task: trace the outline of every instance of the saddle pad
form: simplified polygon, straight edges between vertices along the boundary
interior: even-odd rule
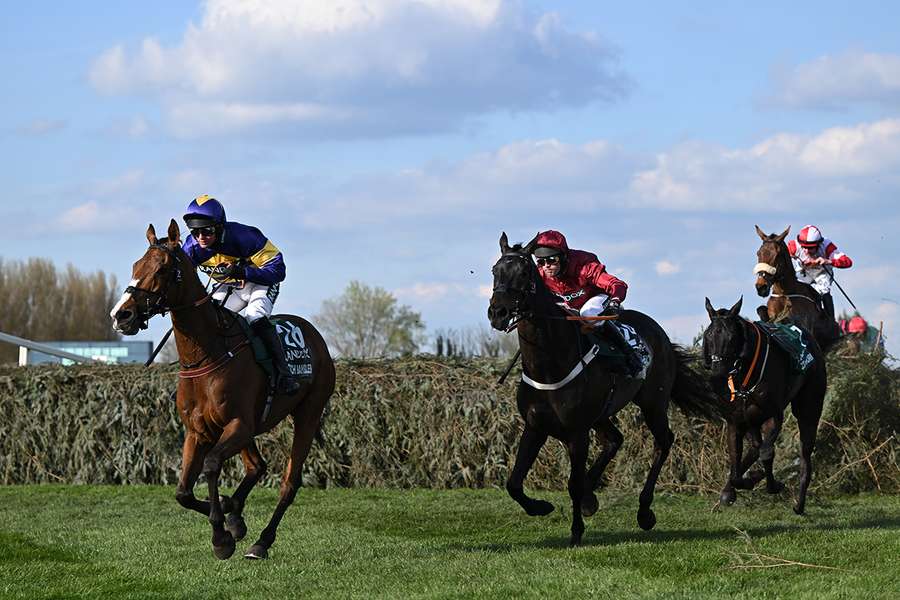
[[[645,378],[647,369],[651,361],[651,355],[649,347],[639,335],[633,327],[627,324],[616,321],[611,321],[610,324],[614,325],[622,334],[624,338],[636,353],[640,359],[642,364],[642,370],[638,378]]]
[[[793,369],[799,373],[804,373],[815,360],[808,348],[803,331],[795,325],[757,321],[756,324],[766,331],[775,342],[791,356]]]
[[[312,359],[310,351],[306,344],[301,328],[290,321],[279,319],[272,319],[283,346],[288,367],[294,376],[302,378],[312,378]]]

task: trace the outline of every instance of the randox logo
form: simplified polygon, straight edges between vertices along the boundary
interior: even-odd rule
[[[568,295],[562,294],[558,294],[556,295],[564,300],[564,301],[569,302],[574,299],[585,295],[586,291],[583,289]]]

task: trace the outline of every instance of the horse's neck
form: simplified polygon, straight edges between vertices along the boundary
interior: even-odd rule
[[[172,321],[179,358],[182,364],[192,364],[197,363],[208,357],[215,358],[224,351],[224,343],[218,332],[218,324],[215,306],[209,300],[197,306],[188,306],[172,312]],[[195,276],[192,281],[188,281],[185,286],[185,292],[182,296],[182,305],[188,305],[202,299],[206,294],[205,290],[199,280]]]
[[[542,379],[561,378],[571,367],[578,351],[579,336],[578,327],[568,320],[543,318],[549,316],[563,316],[555,302],[555,297],[540,284],[538,288],[534,319],[520,322],[517,328],[524,367],[531,377]]]

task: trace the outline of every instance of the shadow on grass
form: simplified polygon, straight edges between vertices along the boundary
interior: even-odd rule
[[[584,535],[582,547],[612,547],[623,544],[638,543],[657,543],[707,541],[734,539],[735,535],[734,529],[687,529],[669,530],[657,528],[647,532],[639,531],[617,531],[613,532],[593,531],[589,527]],[[803,531],[836,531],[859,530],[876,528],[885,529],[900,529],[900,517],[883,515],[859,519],[844,523],[836,523],[829,521],[817,523],[799,522],[795,524],[780,524],[740,529],[754,539],[764,538],[770,536]],[[559,536],[547,537],[533,541],[520,541],[496,543],[450,543],[445,548],[466,552],[505,552],[534,549],[568,548],[568,531]]]
[[[43,562],[78,563],[87,563],[88,561],[78,558],[76,554],[66,548],[53,547],[39,543],[22,534],[0,531],[0,546],[3,550],[0,554],[0,563]]]

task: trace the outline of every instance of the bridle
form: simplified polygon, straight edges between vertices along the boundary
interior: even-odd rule
[[[737,355],[728,374],[727,383],[730,393],[730,402],[740,399],[743,403],[754,392],[762,380],[764,375],[769,355],[770,339],[764,335],[759,326],[755,323],[747,321],[741,317],[715,316],[711,321],[733,318],[739,319],[740,326],[744,337],[747,338],[747,325],[751,326],[756,335],[756,342],[749,367],[741,382],[739,387],[735,385],[735,377],[740,375],[745,354],[743,348]],[[765,356],[756,383],[748,389],[749,384],[759,359],[762,347],[762,339],[766,337]],[[724,357],[710,353],[710,360],[712,364],[724,362]],[[741,346],[746,347],[746,342]]]
[[[141,320],[141,328],[146,330],[149,319],[157,315],[164,315],[169,312],[176,312],[188,308],[199,306],[211,299],[211,294],[207,294],[200,300],[179,305],[171,305],[167,300],[171,284],[179,285],[182,281],[181,261],[176,251],[161,242],[150,246],[162,250],[174,260],[175,266],[170,272],[164,289],[158,291],[131,285],[125,288],[125,293],[131,294],[138,309],[138,316]]]
[[[493,288],[494,293],[508,294],[514,299],[509,323],[506,329],[507,333],[512,331],[520,321],[534,317],[533,302],[526,302],[527,298],[536,296],[537,289],[536,272],[529,256],[516,252],[509,252],[503,254],[492,270],[495,276],[495,282]],[[510,287],[507,283],[496,283],[496,268],[504,259],[511,260],[520,260],[525,265],[531,278],[530,286],[524,290]]]

